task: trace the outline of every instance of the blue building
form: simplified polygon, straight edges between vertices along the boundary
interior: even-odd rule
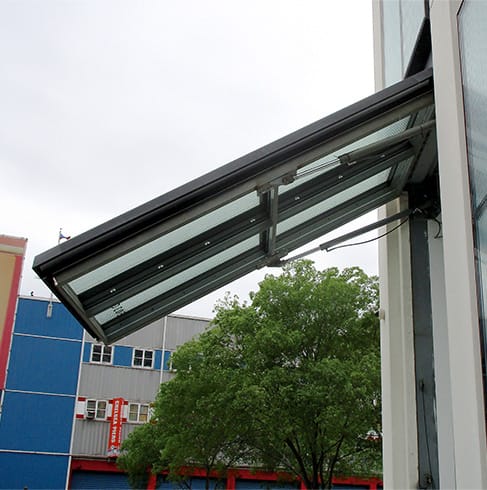
[[[126,475],[116,473],[114,459],[121,442],[136,426],[147,421],[150,414],[150,404],[154,399],[160,384],[172,377],[170,359],[173,350],[206,327],[207,320],[174,316],[164,318],[118,344],[107,347],[98,343],[86,333],[60,302],[32,297],[19,297],[9,355],[5,389],[1,392],[0,439],[0,488],[47,488],[84,488],[91,481],[95,488],[107,488],[106,478],[118,487],[128,487]],[[95,460],[106,462],[111,457],[112,479],[105,473],[71,471],[72,461]],[[114,425],[114,399],[120,403],[120,416],[118,420],[118,438],[110,444],[109,437]]]
[[[0,488],[63,488],[67,483],[74,412],[83,344],[83,332],[80,326],[61,304],[52,302],[52,316],[47,315],[48,302],[22,298],[18,302],[16,319],[12,339],[5,390],[2,393],[0,427]]]

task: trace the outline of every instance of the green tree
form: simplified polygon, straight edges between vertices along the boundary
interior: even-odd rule
[[[169,469],[169,479],[180,484],[180,488],[191,487],[191,471],[194,466],[204,469],[207,490],[212,486],[225,488],[220,484],[228,468],[247,458],[249,453],[246,444],[247,430],[240,409],[239,401],[234,396],[241,378],[238,364],[217,328],[206,331],[199,339],[187,343],[179,348],[173,359],[173,366],[177,367],[177,376],[169,382],[162,384],[154,405],[154,413],[150,423],[137,429],[124,441],[122,454],[118,460],[118,465],[129,472],[131,486],[138,487],[144,484],[148,469],[155,473]]]
[[[223,476],[226,467],[239,463],[263,466],[270,469],[283,469],[302,479],[307,488],[330,488],[333,475],[340,473],[362,474],[380,471],[380,445],[375,436],[380,433],[380,370],[377,281],[358,268],[316,270],[310,262],[302,261],[287,267],[279,277],[267,275],[248,305],[228,297],[218,305],[211,329],[177,351],[174,362],[178,370],[177,377],[162,386],[156,402],[156,422],[164,436],[156,439],[159,451],[155,459],[153,450],[144,463],[157,471],[167,465],[175,476],[187,465],[200,465],[208,471],[218,468]],[[120,460],[130,472],[130,467],[126,463],[140,446],[135,435],[124,446],[126,453]]]
[[[154,421],[141,426],[131,433],[123,443],[125,450],[123,454],[117,459],[117,464],[128,472],[128,477],[131,487],[138,489],[147,488],[149,473],[149,469],[152,464],[160,464],[161,460],[160,448],[165,446],[164,432],[160,424]]]

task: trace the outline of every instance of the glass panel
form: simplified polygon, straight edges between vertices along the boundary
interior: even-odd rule
[[[144,367],[152,367],[152,351],[145,351],[144,362]]]
[[[408,0],[401,0],[400,4],[401,10],[402,41],[403,67],[403,72],[404,74],[409,64],[417,38],[421,28],[422,22],[425,16],[425,11],[424,0],[418,0],[414,1]]]
[[[139,421],[142,422],[147,422],[148,416],[148,405],[142,405],[140,406],[140,410]]]
[[[133,362],[134,366],[142,366],[143,352],[142,350],[135,349],[134,352],[134,360]]]
[[[484,388],[487,397],[486,371],[487,365],[487,205],[487,147],[485,135],[487,134],[487,73],[485,69],[487,62],[487,54],[484,48],[487,42],[487,11],[485,2],[465,1],[462,6],[459,17],[459,30],[466,125],[473,221],[475,240],[475,251],[479,297],[478,296],[483,352]]]
[[[394,135],[404,132],[408,127],[411,116],[408,116],[400,120],[337,150],[332,155],[328,155],[317,160],[303,167],[298,171],[294,182],[290,184],[281,187],[278,195],[282,195],[305,182],[322,175],[327,172],[340,165],[338,158],[339,156],[354,150],[368,145]]]
[[[396,1],[381,1],[382,13],[383,47],[384,53],[384,70],[385,86],[389,86],[396,82],[400,81],[403,77],[403,53],[401,47],[401,28],[400,3]]]
[[[259,246],[259,237],[255,236],[245,240],[230,248],[192,266],[176,274],[156,285],[114,306],[109,310],[104,311],[94,317],[99,324],[104,324],[115,318],[152,299],[194,278],[199,275],[209,271],[213,268],[255,247]]]
[[[96,408],[96,400],[89,400],[86,402],[86,406],[87,410],[95,410]]]
[[[424,0],[400,0],[398,1],[385,1],[381,2],[382,12],[384,56],[385,86],[388,86],[402,79],[410,61],[418,34],[425,14]]]
[[[109,346],[103,346],[103,362],[107,363],[111,363],[111,347]]]
[[[130,404],[129,407],[129,413],[128,420],[132,422],[136,422],[138,418],[138,405],[136,404]]]
[[[277,224],[277,230],[278,236],[283,233],[317,216],[330,210],[343,203],[356,197],[365,192],[370,190],[379,185],[387,182],[391,169],[389,168],[348,188],[293,216]]]
[[[106,416],[106,402],[104,401],[99,401],[97,405],[97,409],[96,418],[104,419]]]
[[[127,269],[131,268],[184,242],[202,233],[259,205],[259,199],[255,191],[242,197],[184,225],[114,260],[70,282],[69,285],[75,293],[79,294]]]
[[[103,346],[94,344],[93,346],[92,344],[92,354],[91,361],[94,362],[99,362],[101,361],[101,357],[102,347]]]

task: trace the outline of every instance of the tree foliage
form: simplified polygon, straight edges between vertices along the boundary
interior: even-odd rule
[[[135,431],[125,442],[120,464],[134,475],[143,467],[158,471],[169,467],[173,478],[184,478],[183,467],[198,465],[208,470],[217,469],[223,477],[226,468],[243,463],[273,469],[285,470],[302,479],[307,488],[330,488],[332,476],[337,473],[360,474],[380,471],[380,443],[369,434],[380,434],[380,368],[377,281],[358,268],[317,270],[306,260],[287,267],[279,277],[267,275],[249,304],[242,304],[235,298],[226,297],[218,306],[210,329],[178,350],[174,357],[177,374],[173,380],[162,385],[155,404],[155,417],[152,423]]]

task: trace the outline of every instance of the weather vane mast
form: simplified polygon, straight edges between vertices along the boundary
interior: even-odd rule
[[[53,293],[51,292],[46,314],[47,318],[51,318],[52,317],[53,303]],[[72,237],[63,234],[62,227],[59,228],[58,241],[58,245],[60,244],[62,240],[68,240]]]

